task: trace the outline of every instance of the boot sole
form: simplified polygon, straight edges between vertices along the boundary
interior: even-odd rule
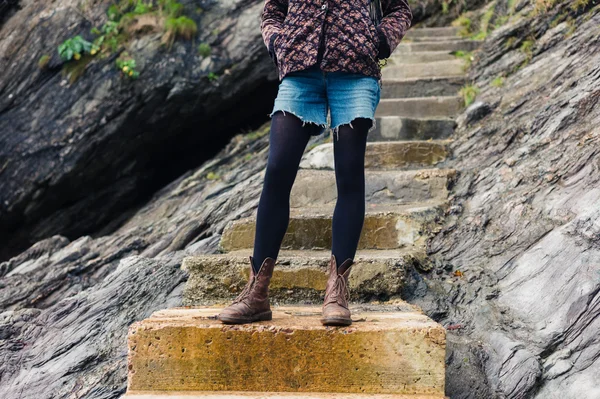
[[[328,326],[347,326],[352,324],[352,320],[351,319],[337,318],[322,318],[321,321],[322,324]]]
[[[223,316],[219,315],[217,318],[225,324],[243,324],[250,323],[258,321],[267,321],[272,320],[272,311],[268,311],[249,317],[239,317]]]

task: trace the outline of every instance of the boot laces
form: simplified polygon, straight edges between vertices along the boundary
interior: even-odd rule
[[[232,304],[238,303],[245,299],[250,293],[254,284],[256,280],[256,277],[252,277],[247,283],[242,292],[233,300]]]
[[[339,294],[340,292],[343,293],[343,299],[345,300],[345,304],[349,303],[350,298],[350,294],[344,277],[338,274],[331,294],[328,303],[338,302]]]

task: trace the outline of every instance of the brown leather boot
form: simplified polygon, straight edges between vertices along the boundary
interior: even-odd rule
[[[239,324],[250,323],[255,321],[272,320],[272,315],[268,293],[268,289],[273,272],[275,263],[275,259],[268,257],[264,260],[257,274],[252,266],[253,257],[250,255],[250,277],[243,291],[236,297],[231,305],[223,309],[218,316],[219,320],[226,324]]]
[[[323,316],[321,319],[322,325],[339,326],[346,326],[352,323],[350,310],[348,308],[349,293],[348,286],[348,278],[350,274],[352,264],[354,263],[352,259],[348,258],[338,268],[335,257],[332,253],[329,266],[329,277],[326,286],[326,290],[323,308]]]

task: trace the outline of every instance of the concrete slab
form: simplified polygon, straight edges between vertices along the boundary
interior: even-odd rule
[[[346,393],[342,394],[336,393],[291,393],[243,392],[226,392],[218,393],[205,391],[203,392],[176,392],[142,391],[140,392],[130,392],[123,396],[122,399],[220,399],[444,399],[444,396],[436,395],[411,395],[377,394],[350,394]]]
[[[367,143],[365,159],[365,168],[376,170],[407,169],[428,168],[445,160],[449,154],[447,146],[448,142],[444,140],[434,140],[430,141],[399,141],[371,142]],[[334,169],[333,143],[325,143],[314,148],[304,155],[299,168],[310,169]]]
[[[467,40],[457,39],[459,40],[439,41],[415,42],[402,42],[399,44],[391,55],[391,57],[400,56],[406,53],[422,52],[427,51],[460,51],[458,50],[467,51],[472,51],[476,49],[481,45],[482,41],[474,40]]]
[[[378,116],[376,119],[376,128],[370,132],[367,138],[368,142],[389,141],[403,141],[434,140],[445,139],[451,136],[454,132],[456,124],[455,119],[448,117],[417,119],[419,118],[406,118],[395,116]]]
[[[460,59],[453,59],[455,60],[432,61],[427,63],[419,64],[388,65],[382,69],[382,80],[392,79],[421,78],[434,77],[461,76],[465,76],[466,74],[464,61]]]
[[[420,170],[400,171],[377,171],[367,170],[365,175],[366,193],[366,201],[370,204],[385,204],[394,205],[415,203],[432,200],[442,200],[448,198],[448,187],[456,175],[456,171],[451,169],[424,169]],[[337,187],[335,173],[331,170],[323,170],[301,169],[298,173],[292,189],[290,203],[292,208],[309,207],[318,207],[326,205],[334,205],[337,199]]]
[[[437,228],[436,224],[444,212],[446,206],[445,202],[437,201],[415,205],[399,206],[371,205],[367,207],[361,236],[358,245],[358,249],[393,249],[418,247],[422,245],[431,232]],[[333,206],[320,208],[292,208],[290,214],[290,221],[282,243],[282,249],[331,249],[331,243]],[[220,251],[225,252],[254,247],[256,220],[253,216],[230,222],[224,229],[220,243]]]
[[[464,100],[459,96],[444,96],[440,97],[397,98],[382,98],[379,103],[375,113],[376,116],[394,116],[414,118],[426,118],[453,117],[459,114],[464,107]]]
[[[400,98],[454,96],[458,94],[460,90],[466,83],[467,79],[463,76],[457,76],[453,77],[438,77],[422,78],[400,79],[384,79],[382,84],[381,99],[390,98]]]
[[[387,63],[382,70],[382,71],[389,67],[394,65],[417,64],[440,61],[445,61],[456,60],[457,58],[455,55],[451,54],[451,51],[426,51],[422,52],[414,52],[402,54],[398,54],[394,53],[394,56],[387,59]]]
[[[442,27],[420,28],[410,28],[405,37],[409,38],[422,37],[429,37],[452,36],[458,36],[460,29],[459,27],[450,27]]]
[[[156,312],[148,319],[133,324],[129,329],[128,344],[128,390],[133,391],[232,391],[386,394],[443,395],[445,380],[445,329],[421,313],[413,311],[402,311],[392,306],[368,307],[352,307],[354,324],[347,327],[325,327],[320,324],[321,307],[310,307],[279,307],[273,309],[273,320],[243,325],[225,325],[215,319],[221,308],[177,308]]]
[[[352,302],[362,302],[376,300],[386,300],[400,297],[408,277],[415,269],[424,270],[430,269],[431,265],[423,250],[358,250],[354,259],[355,263],[349,279],[350,296]],[[211,254],[185,257],[181,266],[189,275],[184,291],[184,305],[195,305],[227,304],[242,291],[249,278],[251,249],[245,249],[222,254]],[[331,251],[289,250],[281,250],[278,257],[269,289],[269,295],[273,303],[301,303],[322,305],[327,279],[327,268],[331,255]]]

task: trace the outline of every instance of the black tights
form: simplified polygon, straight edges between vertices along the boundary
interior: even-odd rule
[[[290,193],[298,171],[299,164],[311,134],[316,134],[321,127],[307,122],[303,127],[301,119],[291,113],[278,111],[272,115],[268,159],[264,183],[257,212],[257,218],[253,257],[254,261],[253,267],[257,272],[266,257],[277,258],[289,222],[290,204]],[[352,121],[352,128],[348,123],[339,127],[339,134],[334,137],[334,154],[337,191],[337,200],[333,215],[332,228],[332,252],[340,266],[347,258],[354,259],[364,221],[365,207],[365,186],[364,163],[368,127],[372,126],[369,118],[357,118]]]

